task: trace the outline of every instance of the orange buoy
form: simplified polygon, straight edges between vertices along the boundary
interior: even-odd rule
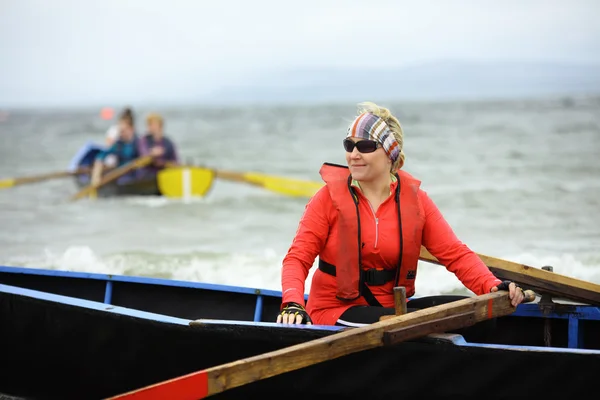
[[[101,108],[100,115],[103,120],[108,120],[112,119],[114,115],[114,111],[112,108],[108,107]]]

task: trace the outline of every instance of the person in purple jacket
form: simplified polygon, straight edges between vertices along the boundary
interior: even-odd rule
[[[156,176],[157,172],[169,165],[178,165],[179,161],[176,148],[172,141],[164,135],[164,120],[162,116],[156,113],[151,113],[146,118],[147,132],[139,141],[139,152],[142,157],[148,155],[153,156],[153,161],[151,165],[144,169],[143,177]]]

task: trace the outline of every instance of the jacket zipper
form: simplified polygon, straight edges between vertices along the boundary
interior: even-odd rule
[[[375,239],[374,248],[377,248],[378,242],[378,218],[376,215],[375,211],[372,206],[370,202],[367,199],[367,203],[368,202],[373,215],[375,219],[375,226],[376,224],[375,231],[376,234]]]

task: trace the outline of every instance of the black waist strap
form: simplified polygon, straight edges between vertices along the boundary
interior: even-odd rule
[[[366,270],[360,270],[361,277],[361,281],[371,286],[380,286],[392,281],[396,278],[396,270],[378,270],[373,268]],[[319,260],[318,268],[323,272],[336,277],[336,267],[322,260]]]

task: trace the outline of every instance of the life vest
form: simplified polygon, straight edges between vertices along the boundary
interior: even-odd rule
[[[360,218],[358,204],[359,199],[351,185],[352,179],[348,168],[340,165],[324,163],[320,170],[320,174],[325,182],[334,206],[337,210],[338,232],[338,240],[337,259],[327,262],[335,265],[335,272],[337,287],[336,297],[341,300],[352,301],[363,295],[365,290],[365,269],[361,262]],[[399,238],[400,250],[398,257],[398,266],[395,272],[395,286],[405,286],[407,298],[413,295],[415,290],[414,284],[421,246],[423,228],[425,221],[424,211],[418,197],[420,182],[409,174],[399,169],[396,173],[398,185],[394,194],[398,212],[399,229],[402,233]]]
[[[120,139],[115,142],[115,153],[119,160],[119,165],[125,164],[139,157],[140,153],[139,150],[139,137],[135,136],[131,144],[127,143]],[[126,146],[130,146],[132,150],[130,153],[125,151]]]
[[[163,136],[163,137],[158,145],[161,145],[164,149],[164,154],[159,157],[154,158],[158,160],[171,161],[176,161],[174,160],[170,160],[169,157],[174,157],[175,152],[174,147],[172,143],[168,138]],[[151,134],[147,134],[139,139],[139,150],[140,154],[148,154],[151,148],[158,144],[157,143],[154,138]]]

